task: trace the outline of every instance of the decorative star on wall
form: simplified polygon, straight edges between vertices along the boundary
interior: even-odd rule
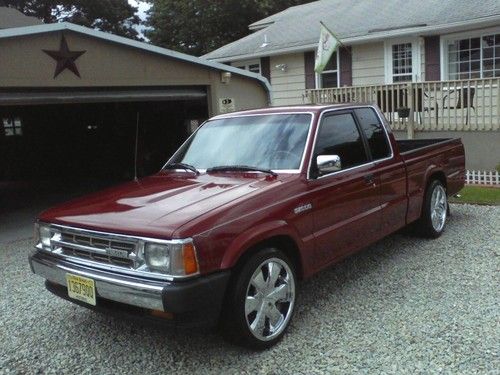
[[[70,70],[72,72],[77,76],[81,78],[77,67],[75,61],[82,55],[87,51],[70,51],[65,38],[62,34],[59,50],[42,50],[51,57],[57,62],[54,74],[54,79],[62,72],[66,69]]]

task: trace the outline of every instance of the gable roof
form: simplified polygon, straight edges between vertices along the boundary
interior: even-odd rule
[[[25,26],[42,24],[43,22],[35,17],[26,16],[22,13],[16,9],[8,7],[0,7],[0,29],[4,29],[17,27],[21,27]]]
[[[460,31],[468,28],[494,26],[500,24],[500,1],[495,0],[361,0],[322,0],[290,8],[249,25],[251,30],[257,30],[252,34],[222,47],[203,56],[205,58],[220,61],[232,61],[250,57],[269,56],[288,52],[314,50],[319,39],[320,20],[339,37],[344,44],[352,44],[385,39],[391,37],[410,35],[429,35],[448,32]]]
[[[0,39],[54,32],[67,30],[82,34],[114,43],[142,50],[181,61],[198,65],[219,71],[230,72],[234,74],[258,80],[270,94],[271,87],[267,79],[258,74],[247,71],[216,62],[210,61],[200,58],[138,41],[108,33],[69,23],[65,22],[60,23],[46,24],[0,30]]]

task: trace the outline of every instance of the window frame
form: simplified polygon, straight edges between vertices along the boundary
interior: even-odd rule
[[[387,124],[387,122],[382,119],[380,114],[373,105],[355,105],[351,106],[338,109],[329,109],[322,112],[321,113],[317,121],[316,127],[314,131],[313,141],[309,153],[309,160],[306,173],[306,180],[310,181],[314,181],[356,169],[380,163],[394,158],[394,152],[393,145],[389,136],[389,130]],[[329,114],[341,113],[351,111],[361,135],[365,149],[365,151],[369,157],[367,163],[322,175],[314,177],[312,174],[313,170],[312,170],[314,158],[314,152],[318,138],[319,131],[323,118]],[[385,158],[374,160],[372,159],[367,140],[365,135],[354,112],[356,108],[371,108],[376,114],[376,115],[383,127],[385,135],[389,145],[390,155]]]
[[[482,38],[489,35],[496,34],[500,34],[500,27],[492,27],[479,30],[446,34],[440,36],[440,73],[443,81],[449,80],[449,59],[448,44],[458,40],[476,38],[480,38],[480,43],[482,43]],[[483,49],[481,44],[480,46],[480,78],[469,78],[472,79],[490,79],[500,78],[500,77],[483,77]],[[457,79],[460,80],[466,80],[464,79]]]
[[[337,69],[335,70],[325,70],[320,74],[316,72],[315,73],[315,87],[319,89],[320,89],[324,88],[323,85],[322,75],[326,73],[337,73],[337,84],[336,88],[340,88],[340,66],[339,51],[338,49],[334,52],[336,55],[336,59]],[[333,88],[335,87],[330,87]]]
[[[258,65],[259,69],[259,72],[252,72],[258,74],[262,74],[262,68],[261,64],[260,59],[250,59],[248,60],[243,60],[235,61],[231,62],[231,66],[241,69],[251,72],[250,67],[250,66],[254,65]]]
[[[384,41],[384,59],[385,81],[386,84],[391,84],[396,83],[396,84],[408,82],[420,82],[422,77],[421,60],[421,38],[395,38],[388,40]],[[393,69],[393,57],[392,50],[394,45],[402,44],[406,44],[410,43],[412,47],[412,78],[410,81],[406,81],[394,82]]]
[[[23,122],[21,117],[16,115],[11,115],[9,116],[0,116],[1,120],[1,124],[3,133],[3,137],[7,138],[14,137],[18,137],[23,136],[24,131],[23,130]],[[10,120],[10,125],[6,126],[4,123],[4,119]],[[10,129],[12,132],[12,134],[7,134],[5,130]],[[16,125],[16,120],[19,120],[19,125]]]
[[[372,162],[377,162],[381,160],[384,160],[390,157],[392,153],[391,144],[387,131],[385,128],[385,123],[381,122],[377,112],[374,108],[370,107],[360,107],[352,109],[353,114],[361,130],[363,138],[365,139],[369,154]],[[384,139],[389,153],[385,156],[377,158],[374,157],[372,153],[369,140],[366,133],[363,128],[361,121],[356,111],[360,109],[367,109],[372,111],[375,115],[378,120],[379,124],[382,126],[383,132],[385,135]]]

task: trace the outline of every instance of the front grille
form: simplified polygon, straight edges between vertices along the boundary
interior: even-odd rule
[[[100,263],[134,269],[134,260],[136,257],[137,241],[127,239],[118,238],[114,236],[80,230],[61,229],[60,236],[51,238],[51,249],[63,255],[85,259]]]

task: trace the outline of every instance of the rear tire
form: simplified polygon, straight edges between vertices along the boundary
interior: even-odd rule
[[[264,248],[252,256],[236,271],[235,278],[228,292],[221,322],[227,339],[240,345],[260,350],[268,348],[276,344],[283,336],[290,322],[294,310],[296,295],[296,277],[293,264],[284,253],[275,248]]]
[[[422,236],[430,238],[438,238],[444,231],[449,210],[446,190],[441,181],[437,180],[431,181],[426,190],[422,210],[422,216],[416,224],[418,231]]]

